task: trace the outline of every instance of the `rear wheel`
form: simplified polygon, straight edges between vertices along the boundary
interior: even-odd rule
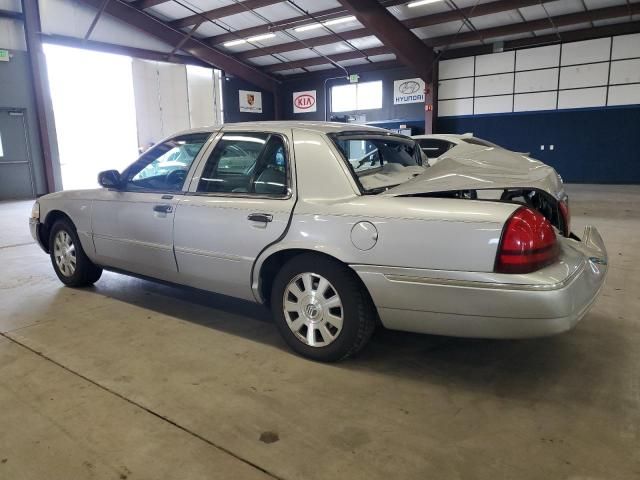
[[[272,291],[271,304],[275,321],[283,337],[289,346],[298,353],[311,359],[323,361],[337,361],[354,355],[364,347],[370,338],[375,326],[376,312],[370,297],[353,272],[341,263],[313,254],[303,254],[292,259],[277,273]]]
[[[102,269],[91,262],[83,250],[74,226],[66,219],[60,219],[55,222],[50,231],[49,244],[50,257],[54,269],[58,277],[65,285],[73,287],[78,287],[91,285],[99,279],[102,273]]]

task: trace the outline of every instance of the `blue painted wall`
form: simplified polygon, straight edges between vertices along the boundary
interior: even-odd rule
[[[472,132],[475,136],[486,139],[515,151],[530,152],[532,156],[554,167],[566,182],[585,183],[640,183],[640,105],[587,109],[565,110],[456,117],[439,117],[437,123],[437,131],[441,133],[459,133]],[[554,144],[554,151],[549,150],[549,144]],[[540,145],[545,145],[545,151],[540,151]]]

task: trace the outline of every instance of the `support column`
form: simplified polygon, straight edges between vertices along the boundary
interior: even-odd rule
[[[24,19],[25,38],[29,57],[37,120],[44,164],[47,192],[53,192],[62,188],[54,118],[49,89],[45,61],[39,34],[41,30],[38,0],[22,0],[22,7]]]

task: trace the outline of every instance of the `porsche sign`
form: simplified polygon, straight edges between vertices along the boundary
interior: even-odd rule
[[[293,92],[293,113],[308,113],[317,111],[316,98],[316,90],[309,91]]]
[[[423,103],[425,100],[425,82],[419,78],[414,78],[410,79],[398,80],[394,81],[394,104]]]
[[[240,112],[258,113],[262,113],[262,96],[261,92],[251,91],[239,90],[239,106]]]

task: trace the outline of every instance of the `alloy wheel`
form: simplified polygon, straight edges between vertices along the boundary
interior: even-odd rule
[[[287,324],[290,329],[299,340],[312,347],[324,347],[336,340],[342,329],[343,324],[344,310],[341,299],[337,291],[327,279],[316,273],[306,272],[298,275],[289,282],[284,291],[283,300],[283,307]]]

